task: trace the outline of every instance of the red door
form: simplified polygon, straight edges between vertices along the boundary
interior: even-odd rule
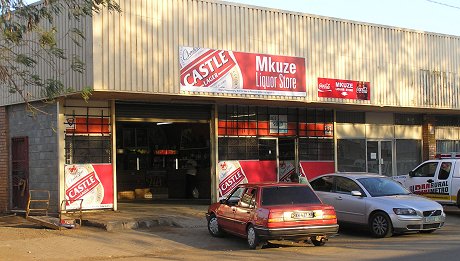
[[[25,209],[27,204],[29,187],[29,168],[28,137],[16,137],[12,139],[12,205],[12,209]]]

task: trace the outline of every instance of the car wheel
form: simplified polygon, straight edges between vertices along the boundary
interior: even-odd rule
[[[258,236],[256,231],[252,225],[249,225],[247,229],[247,242],[250,249],[261,249],[264,244],[264,242],[260,240],[259,236]]]
[[[431,229],[433,230],[421,230],[420,233],[422,233],[427,234],[432,233],[436,231],[436,229]]]
[[[457,202],[456,203],[458,208],[460,208],[460,189],[457,194]]]
[[[208,222],[208,230],[211,235],[215,237],[222,237],[223,235],[223,234],[218,224],[218,222],[217,217],[213,214],[212,214],[209,219]]]
[[[322,237],[310,237],[311,241],[314,246],[321,246],[325,245],[326,241],[327,241],[326,238]]]
[[[391,221],[387,214],[382,212],[378,212],[374,214],[371,216],[369,223],[370,230],[373,235],[374,236],[378,238],[391,237],[393,232],[393,229]]]

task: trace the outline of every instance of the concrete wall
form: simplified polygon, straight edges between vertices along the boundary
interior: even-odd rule
[[[55,213],[58,209],[58,198],[59,194],[58,155],[65,153],[58,151],[58,136],[56,131],[57,121],[57,104],[46,104],[37,101],[34,105],[44,112],[39,112],[34,116],[29,112],[24,104],[19,105],[15,105],[8,107],[9,134],[9,139],[16,137],[20,137],[27,136],[29,141],[29,189],[38,189],[49,190],[51,194],[50,211]]]
[[[3,213],[7,211],[9,204],[10,197],[9,196],[9,187],[10,182],[9,175],[9,158],[8,154],[9,150],[8,125],[8,117],[6,107],[0,107],[0,182],[0,213]]]

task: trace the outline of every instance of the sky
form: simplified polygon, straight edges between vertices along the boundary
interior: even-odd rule
[[[460,36],[460,0],[223,0],[227,2],[235,2],[242,3],[247,5],[260,6],[309,14],[331,17],[361,22],[405,28],[417,30],[451,35]]]

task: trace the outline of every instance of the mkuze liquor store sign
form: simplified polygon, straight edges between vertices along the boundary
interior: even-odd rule
[[[269,95],[290,96],[302,97],[306,95],[305,64],[305,58],[262,54],[248,53],[192,47],[180,47],[180,84],[182,93],[193,92],[227,93],[236,94]]]

